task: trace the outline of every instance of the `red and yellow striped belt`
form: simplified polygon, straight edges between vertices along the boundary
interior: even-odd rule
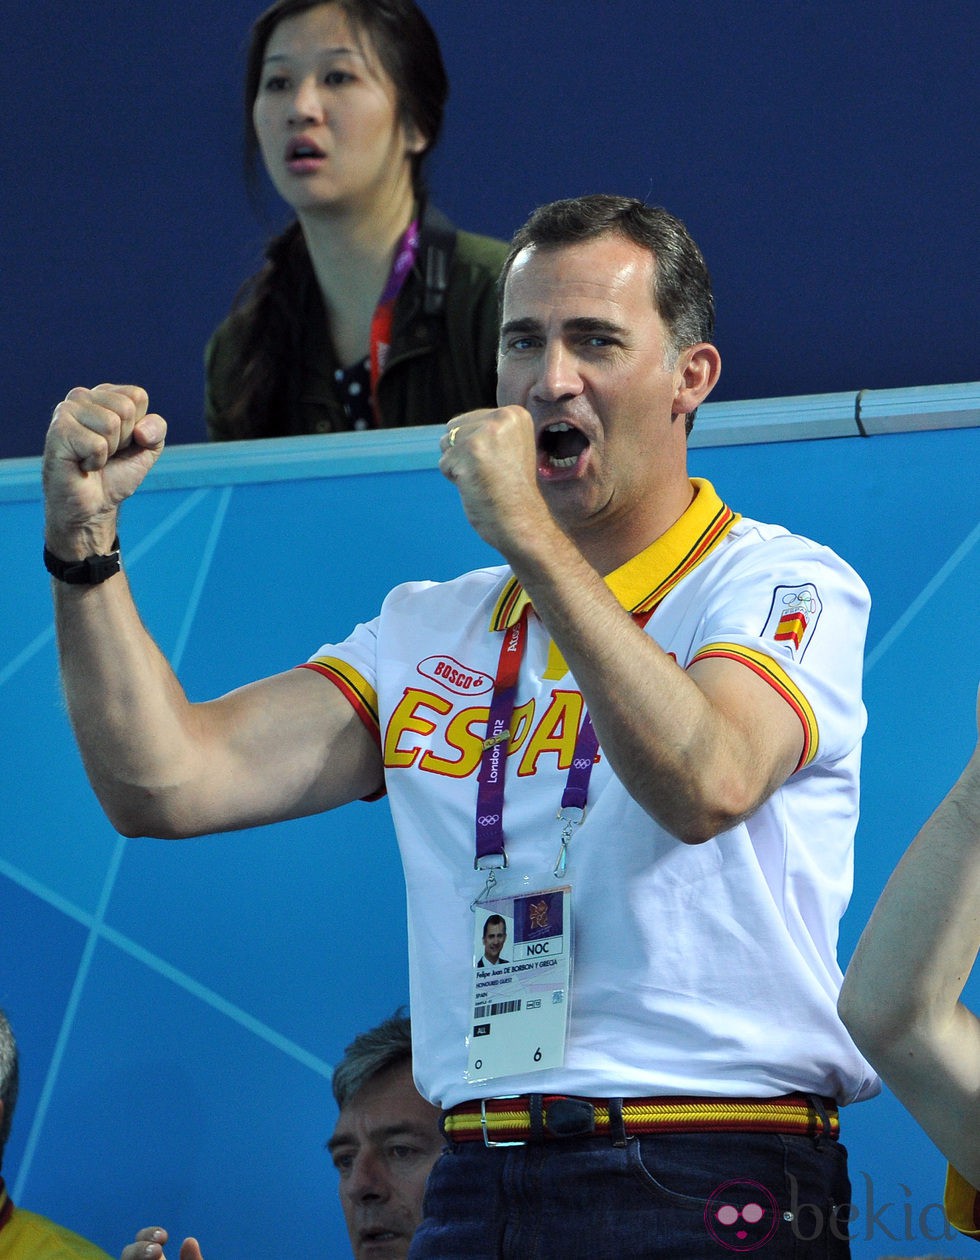
[[[442,1127],[447,1139],[458,1142],[482,1140],[489,1146],[515,1144],[564,1138],[596,1136],[624,1141],[630,1137],[663,1133],[736,1131],[839,1138],[838,1106],[831,1100],[800,1092],[771,1098],[705,1098],[680,1096],[610,1099],[549,1095],[526,1095],[493,1098],[459,1104],[443,1114]]]

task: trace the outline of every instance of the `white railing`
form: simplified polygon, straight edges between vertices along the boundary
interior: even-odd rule
[[[828,438],[861,438],[923,430],[980,427],[980,382],[702,404],[689,442],[692,449]],[[435,466],[441,425],[224,443],[198,443],[172,447],[154,470],[146,488],[167,489],[304,479],[426,469]],[[0,502],[40,498],[40,457],[0,460]]]

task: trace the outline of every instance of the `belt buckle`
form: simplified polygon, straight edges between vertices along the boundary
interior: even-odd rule
[[[484,1145],[489,1148],[500,1147],[520,1147],[527,1144],[526,1140],[516,1140],[502,1141],[494,1140],[489,1136],[486,1106],[488,1100],[484,1098],[481,1102],[481,1123]],[[519,1099],[521,1095],[513,1095],[509,1096],[499,1096],[500,1100]]]

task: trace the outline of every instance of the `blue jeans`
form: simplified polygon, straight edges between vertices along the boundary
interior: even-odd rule
[[[410,1260],[692,1260],[726,1260],[727,1256],[754,1253],[768,1260],[846,1260],[850,1253],[846,1224],[850,1193],[844,1146],[832,1139],[742,1133],[670,1134],[632,1138],[624,1149],[603,1138],[573,1138],[509,1148],[486,1148],[481,1141],[452,1144],[433,1167],[426,1190],[423,1219],[410,1250]]]

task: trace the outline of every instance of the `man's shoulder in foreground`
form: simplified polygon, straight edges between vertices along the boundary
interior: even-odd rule
[[[14,1206],[11,1216],[0,1233],[0,1256],[7,1260],[58,1260],[109,1260],[108,1253],[74,1232],[36,1213]]]

